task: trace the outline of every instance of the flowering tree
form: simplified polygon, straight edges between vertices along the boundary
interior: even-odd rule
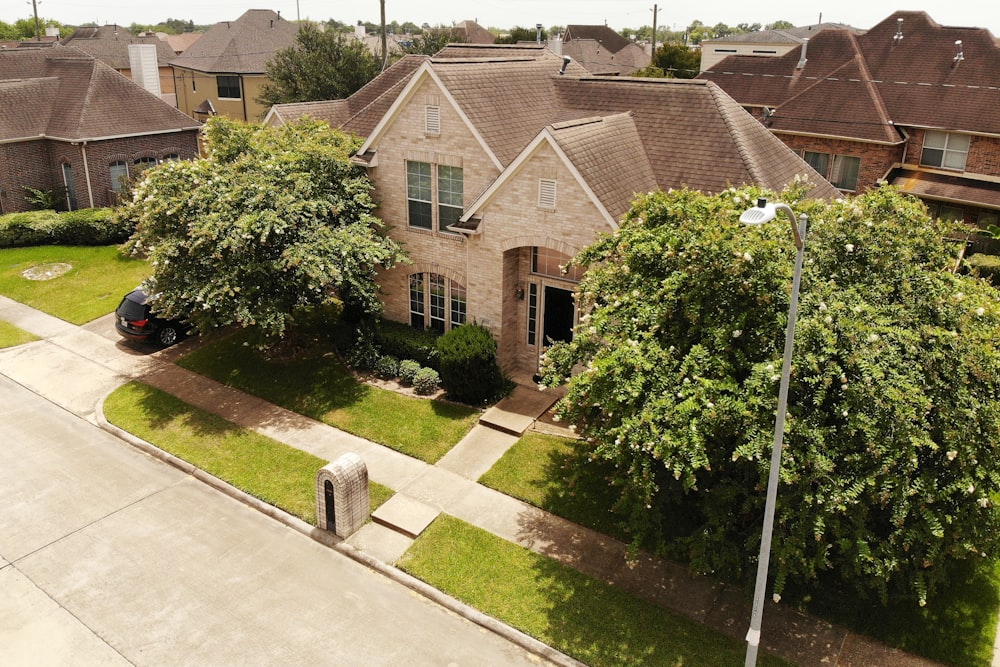
[[[920,203],[886,186],[846,201],[800,202],[801,187],[780,194],[810,218],[771,562],[778,595],[788,579],[807,582],[828,571],[870,592],[907,591],[922,605],[953,559],[996,556],[1000,540],[1000,517],[993,502],[1000,487],[1000,350],[1000,294],[983,280],[953,273],[957,254],[942,223],[931,221]],[[637,543],[652,537],[690,561],[696,569],[736,578],[753,574],[759,544],[795,247],[787,219],[750,229],[737,219],[762,193],[749,187],[710,197],[686,190],[640,197],[618,231],[599,240],[573,261],[591,267],[579,287],[578,302],[584,315],[572,341],[552,347],[544,363],[548,384],[569,380],[568,394],[560,403],[561,416],[578,427],[594,459],[609,462],[621,497],[616,507]]]
[[[188,317],[201,332],[232,324],[255,328],[267,339],[282,338],[302,308],[348,303],[367,313],[380,310],[375,275],[377,268],[390,266],[404,258],[400,247],[381,233],[382,223],[372,215],[371,182],[348,160],[358,141],[309,119],[273,129],[213,117],[206,125],[207,158],[195,160],[167,162],[146,172],[119,214],[135,222],[137,231],[130,242],[133,251],[150,257],[154,273],[147,286],[155,296],[155,308],[167,317]]]

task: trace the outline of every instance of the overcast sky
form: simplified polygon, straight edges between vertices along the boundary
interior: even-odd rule
[[[1000,38],[1000,4],[994,0],[922,0],[921,4],[896,5],[866,0],[840,0],[825,6],[821,3],[786,0],[751,2],[744,0],[708,0],[703,2],[661,3],[657,15],[657,25],[681,29],[697,19],[706,24],[770,23],[784,19],[798,26],[813,24],[820,21],[844,23],[863,29],[871,27],[897,10],[924,10],[941,25],[987,28]],[[360,21],[379,23],[380,0],[205,0],[170,0],[166,2],[152,2],[148,0],[38,0],[39,16],[71,24],[94,22],[101,24],[154,24],[169,18],[192,20],[197,24],[209,24],[238,18],[247,9],[272,9],[289,19],[337,20],[352,24]],[[485,27],[509,28],[576,24],[606,24],[617,30],[626,27],[636,28],[653,23],[652,1],[642,0],[386,0],[387,23],[393,21],[449,25],[465,19],[473,19]],[[0,4],[0,19],[9,22],[32,15],[32,0],[3,0]]]

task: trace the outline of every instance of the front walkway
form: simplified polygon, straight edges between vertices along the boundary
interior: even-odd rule
[[[289,411],[179,367],[170,362],[186,350],[188,343],[151,354],[122,342],[115,333],[110,315],[78,328],[0,296],[0,318],[45,339],[0,352],[0,372],[76,414],[98,423],[104,422],[96,407],[112,389],[135,377],[212,413],[330,461],[350,451],[362,457],[372,480],[396,490],[396,494],[373,514],[373,520],[347,540],[354,548],[390,567],[438,514],[445,513],[573,567],[597,579],[625,588],[670,610],[706,624],[742,641],[749,623],[749,599],[740,592],[703,577],[691,576],[684,567],[645,555],[629,563],[626,545],[481,485],[476,481],[556,399],[555,395],[525,386],[484,414],[478,425],[434,466]],[[932,667],[937,664],[887,647],[849,631],[769,602],[764,615],[763,649],[804,667]]]

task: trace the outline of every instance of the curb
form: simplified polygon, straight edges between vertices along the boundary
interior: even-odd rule
[[[560,667],[587,667],[585,664],[518,630],[462,602],[416,578],[363,552],[332,533],[311,525],[294,516],[251,495],[136,436],[108,422],[103,411],[105,397],[99,400],[95,408],[95,418],[99,427],[146,454],[183,472],[253,509],[389,578],[463,618]]]

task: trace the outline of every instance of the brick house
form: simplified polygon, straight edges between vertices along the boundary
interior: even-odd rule
[[[827,28],[785,55],[767,58],[733,55],[698,77],[716,83],[758,118],[766,127],[844,192],[863,192],[884,182],[895,185],[925,201],[933,215],[982,226],[997,224],[1000,213],[1000,116],[996,76],[1000,69],[1000,45],[987,29],[942,26],[920,11],[898,11],[863,34]]]
[[[196,158],[200,125],[90,55],[72,47],[57,46],[50,48],[0,51],[0,214],[31,209],[24,197],[24,187],[65,190],[69,209],[112,206],[125,179],[162,160]]]
[[[170,61],[173,73],[178,108],[191,117],[203,121],[214,114],[249,122],[258,122],[269,109],[257,102],[262,86],[269,81],[266,75],[266,65],[277,51],[291,47],[295,44],[299,28],[297,23],[288,21],[272,10],[254,10],[246,12],[235,21],[226,21],[215,24],[181,54]]]
[[[573,294],[580,275],[559,269],[599,234],[613,232],[635,193],[684,185],[714,193],[745,182],[779,189],[798,175],[808,175],[815,186],[812,197],[834,197],[840,194],[711,82],[590,76],[585,69],[538,46],[449,46],[435,57],[407,56],[346,100],[274,106],[265,121],[276,125],[306,114],[366,138],[353,160],[369,171],[380,206],[377,212],[413,260],[379,275],[388,318],[442,331],[471,320],[487,325],[498,339],[500,364],[511,374],[533,373],[547,341],[569,338],[578,318]]]

